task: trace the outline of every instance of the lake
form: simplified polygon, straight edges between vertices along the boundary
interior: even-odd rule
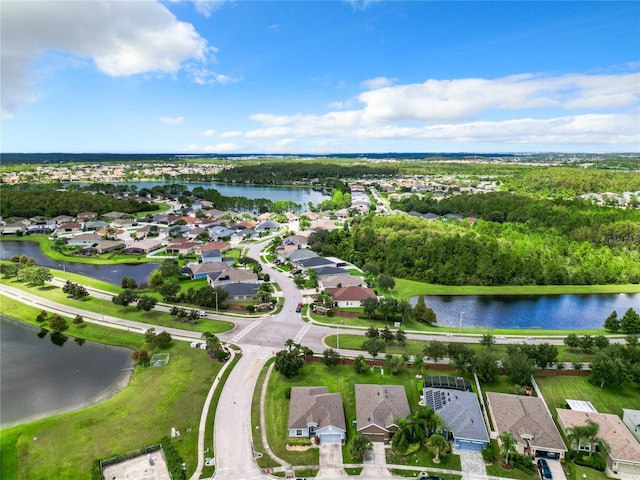
[[[109,282],[116,285],[120,285],[122,277],[126,276],[135,279],[138,284],[148,279],[152,272],[159,267],[158,263],[125,264],[103,265],[99,265],[59,261],[53,260],[42,253],[40,246],[37,242],[19,241],[4,241],[0,243],[0,259],[7,260],[16,255],[20,255],[24,254],[28,257],[34,258],[38,265],[59,269],[87,276],[92,278]]]
[[[107,399],[127,384],[130,374],[129,368],[133,366],[130,349],[109,346],[87,341],[81,345],[69,336],[62,346],[54,344],[49,334],[39,339],[40,328],[0,315],[0,421],[3,428],[9,424],[20,423],[83,407]]]
[[[582,330],[602,328],[606,318],[615,310],[620,318],[630,308],[640,311],[640,294],[590,294],[586,295],[562,294],[560,295],[501,295],[439,296],[425,296],[425,303],[436,312],[437,325],[451,327],[459,327],[461,318],[463,328],[491,328],[560,329]],[[418,297],[413,297],[410,302],[414,305]]]
[[[221,195],[231,197],[245,197],[250,199],[265,198],[274,201],[291,201],[301,205],[302,211],[308,210],[308,203],[310,202],[315,205],[332,197],[320,191],[309,188],[276,187],[235,184],[200,183],[182,182],[164,182],[142,181],[140,182],[118,182],[113,185],[134,185],[139,189],[146,188],[150,189],[156,186],[160,186],[172,183],[184,185],[191,190],[197,187],[217,190]]]

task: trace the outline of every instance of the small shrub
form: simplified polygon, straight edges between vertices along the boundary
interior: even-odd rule
[[[311,441],[309,438],[305,437],[289,437],[287,441],[287,445],[290,446],[309,446],[311,445]]]
[[[497,449],[495,445],[495,444],[492,443],[482,450],[482,456],[484,461],[488,463],[494,463],[499,457]]]
[[[291,397],[291,386],[287,386],[285,390],[285,398],[289,400]]]

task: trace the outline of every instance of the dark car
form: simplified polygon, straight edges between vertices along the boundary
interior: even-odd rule
[[[538,459],[537,463],[540,474],[542,480],[552,480],[552,475],[550,469],[546,460],[542,458]]]

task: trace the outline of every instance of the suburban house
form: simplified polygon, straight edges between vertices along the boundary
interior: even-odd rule
[[[589,420],[599,425],[598,436],[603,442],[604,449],[603,456],[606,462],[608,475],[613,475],[619,478],[624,475],[633,476],[640,476],[640,444],[636,438],[621,419],[615,414],[598,413],[564,409],[556,409],[557,413],[558,423],[565,435],[570,428],[578,425],[583,426]],[[574,444],[574,446],[588,451],[590,445],[579,446]]]
[[[320,280],[322,280],[322,277],[335,275],[348,274],[347,270],[343,268],[331,266],[327,266],[323,267],[319,267],[314,269],[316,273]]]
[[[189,263],[183,267],[182,271],[190,276],[194,279],[205,279],[210,273],[214,273],[228,270],[230,267],[226,264],[222,262],[211,262],[209,263]]]
[[[246,270],[228,267],[225,263],[226,268],[211,272],[206,276],[208,284],[215,288],[225,283],[254,283],[258,282],[258,278],[257,274],[250,270]],[[202,264],[205,265],[214,265],[212,264]]]
[[[329,266],[336,266],[335,262],[323,257],[318,256],[316,257],[303,259],[295,261],[296,265],[297,265],[301,268],[313,268]]]
[[[363,287],[367,287],[366,283],[363,278],[354,275],[346,274],[335,275],[325,276],[321,281],[321,286],[323,289],[356,286]]]
[[[234,261],[233,257],[223,257],[221,252],[216,250],[205,250],[200,252],[200,260],[199,258],[200,263],[208,263],[223,262],[229,266],[233,265]]]
[[[490,439],[481,409],[476,395],[472,390],[471,383],[458,377],[426,377],[423,383],[423,403],[434,411],[441,417],[446,428],[453,435],[454,447],[463,450],[482,451],[489,443]]]
[[[390,441],[398,427],[396,423],[397,419],[404,418],[410,413],[410,409],[404,386],[400,385],[383,385],[355,384],[356,420],[357,432],[366,436],[373,442],[386,442]]]
[[[290,437],[297,437],[316,438],[319,443],[340,443],[346,440],[346,426],[345,417],[341,394],[337,393],[328,393],[328,388],[324,386],[318,387],[291,387],[288,427]]]
[[[86,222],[84,226],[85,230],[89,231],[93,231],[102,229],[108,227],[109,225],[107,222],[98,220],[93,220],[95,221],[90,221]]]
[[[27,229],[27,228],[24,223],[18,222],[19,223],[14,223],[6,225],[2,227],[2,234],[5,235],[14,235],[18,234],[18,230],[22,235],[23,232],[24,234]]]
[[[234,227],[236,231],[242,231],[247,229],[251,229],[255,228],[258,223],[255,221],[246,219],[236,224]]]
[[[280,228],[281,224],[277,222],[271,220],[267,220],[267,221],[261,223],[254,228],[258,232],[276,231]]]
[[[97,234],[85,233],[69,238],[67,244],[71,246],[86,246],[95,244],[101,240],[102,240],[102,236]]]
[[[226,227],[221,225],[217,225],[212,227],[208,228],[209,234],[211,238],[221,239],[222,238],[230,237],[236,233],[235,230]]]
[[[623,409],[623,421],[627,426],[634,436],[640,441],[640,410],[627,409]]]
[[[315,258],[320,258],[319,255],[311,250],[302,249],[297,249],[282,253],[279,258],[284,262],[289,261],[293,263],[306,259]]]
[[[346,286],[338,288],[329,288],[325,289],[327,292],[332,294],[334,301],[339,308],[358,308],[362,306],[361,301],[367,298],[377,298],[377,296],[373,290],[367,287],[355,286]]]
[[[229,242],[223,241],[212,241],[200,246],[196,249],[196,253],[200,253],[204,251],[210,251],[214,250],[216,251],[223,252],[229,249],[231,245]]]
[[[76,221],[85,223],[98,217],[98,214],[95,212],[82,212],[77,214]]]
[[[260,283],[250,283],[242,282],[240,283],[224,283],[217,285],[215,285],[227,292],[229,299],[236,300],[248,300],[253,299],[256,295],[260,287]]]
[[[166,248],[166,252],[169,253],[187,255],[194,252],[197,247],[201,246],[201,244],[197,242],[187,241],[181,241],[179,242],[173,241],[168,244]]]
[[[55,232],[59,234],[64,233],[77,233],[81,231],[82,231],[82,225],[76,222],[65,222],[67,223],[60,224]]]
[[[101,240],[101,241],[81,249],[81,253],[86,254],[95,254],[93,253],[102,254],[107,253],[122,249],[125,247],[125,243],[121,241]]]
[[[115,220],[123,218],[126,214],[123,212],[112,211],[102,215],[102,217],[112,220]]]
[[[153,238],[149,238],[138,242],[134,242],[130,244],[123,249],[123,253],[128,254],[146,255],[152,252],[161,248],[162,244],[160,240]]]
[[[510,431],[517,444],[516,449],[519,454],[527,454],[531,456],[551,454],[563,459],[567,450],[543,398],[499,393],[487,392],[487,408],[493,423],[499,435],[506,431]]]
[[[71,222],[75,219],[74,218],[68,215],[58,215],[52,219],[53,221],[56,225],[60,225],[66,223]]]

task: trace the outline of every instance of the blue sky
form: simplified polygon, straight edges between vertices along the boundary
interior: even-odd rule
[[[640,2],[503,1],[499,2],[312,1],[77,1],[2,0],[2,26],[2,152],[339,153],[364,152],[524,152],[541,151],[640,152]]]

